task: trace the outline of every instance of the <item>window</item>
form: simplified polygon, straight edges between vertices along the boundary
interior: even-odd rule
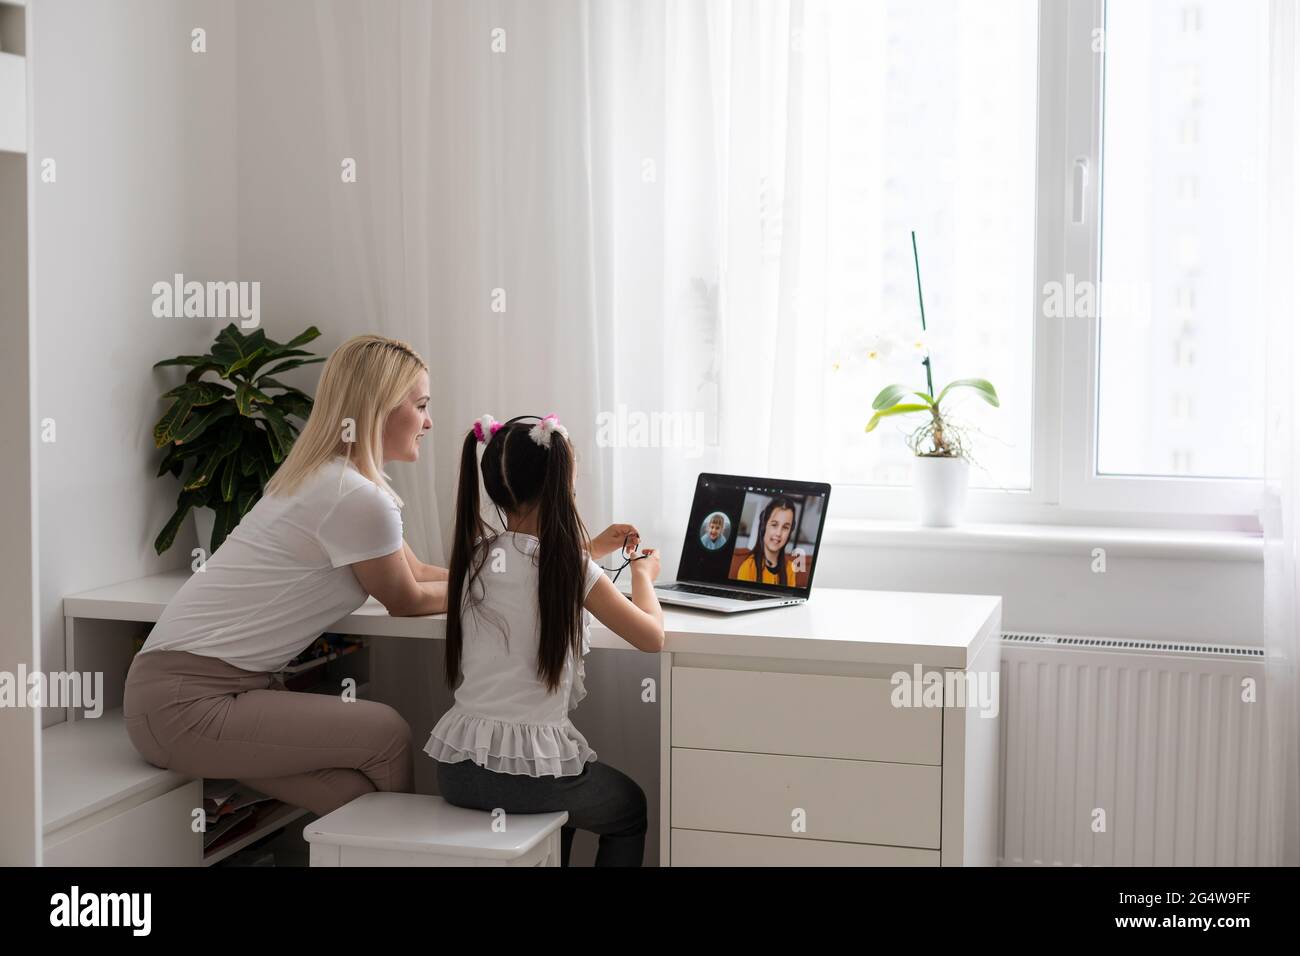
[[[1218,2],[1192,5],[1179,0],[1148,0],[1140,3],[1112,2],[1106,5],[1100,194],[1100,353],[1098,359],[1097,473],[1108,475],[1252,478],[1263,475],[1263,433],[1243,410],[1264,405],[1263,231],[1265,226],[1263,113],[1267,103],[1267,5],[1260,2]],[[1150,305],[1137,316],[1110,311],[1110,294],[1139,284],[1151,289]],[[1198,30],[1185,30],[1190,15]]]
[[[1037,124],[1038,0],[843,2],[829,5],[832,20],[826,53],[826,142],[807,136],[804,164],[827,170],[829,205],[825,224],[830,342],[840,341],[849,361],[827,381],[828,432],[848,439],[831,442],[830,480],[844,485],[910,486],[913,457],[904,439],[920,420],[888,418],[876,432],[864,434],[872,397],[882,386],[900,381],[924,390],[927,381],[914,346],[921,333],[911,231],[916,230],[935,390],[960,377],[985,377],[994,383],[1002,403],[995,411],[973,395],[955,395],[953,413],[979,435],[973,486],[1026,491],[1031,483],[1035,213],[1035,149]],[[875,350],[877,335],[884,335],[886,348]],[[858,362],[866,349],[879,354]]]
[[[809,4],[718,5],[735,19],[717,24],[717,73],[760,80],[709,108],[728,122],[713,144],[681,132],[706,162],[725,156],[718,220],[726,229],[718,281],[718,454],[736,465],[748,456],[793,475],[824,477],[837,484],[837,516],[910,517],[913,456],[906,441],[921,416],[891,418],[864,434],[874,394],[892,382],[925,389],[911,232],[916,231],[934,389],[960,377],[988,378],[997,388],[1002,407],[990,409],[971,393],[950,409],[974,441],[970,520],[1253,527],[1263,462],[1263,424],[1248,409],[1263,406],[1263,244],[1269,2],[1263,0],[821,0]],[[781,385],[774,393],[745,387],[755,374]],[[753,17],[754,7],[789,15],[788,35],[780,18]]]

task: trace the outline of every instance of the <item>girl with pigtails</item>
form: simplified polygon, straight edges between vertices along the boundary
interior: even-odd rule
[[[570,816],[562,832],[562,865],[567,866],[575,828],[599,835],[596,866],[640,866],[647,825],[645,793],[630,777],[600,761],[567,715],[585,697],[583,655],[588,652],[590,616],[639,650],[659,653],[664,643],[662,612],[652,586],[661,565],[654,549],[641,550],[638,532],[630,525],[614,525],[595,538],[589,538],[574,501],[575,457],[567,431],[555,416],[524,416],[500,423],[488,415],[475,422],[463,441],[448,588],[446,672],[455,702],[434,727],[424,751],[437,760],[440,793],[450,804],[479,810],[526,814],[565,810]],[[619,549],[631,566],[631,601],[617,589],[596,561]],[[479,479],[502,521],[503,531],[490,528],[481,517]]]

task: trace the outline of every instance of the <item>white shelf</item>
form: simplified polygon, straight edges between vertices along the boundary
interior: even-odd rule
[[[127,734],[120,710],[108,710],[99,717],[55,724],[42,731],[43,832],[48,834],[109,807],[124,807],[139,804],[184,784],[191,778],[186,775],[152,766],[136,751]]]
[[[211,866],[221,861],[308,813],[306,809],[281,803],[268,814],[264,822],[248,833],[234,840],[212,853],[204,853],[203,866]]]

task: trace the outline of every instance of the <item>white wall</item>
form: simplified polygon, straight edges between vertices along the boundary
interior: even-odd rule
[[[152,426],[165,407],[158,397],[184,377],[176,369],[152,370],[155,360],[205,349],[223,321],[153,318],[151,284],[180,272],[198,280],[236,279],[235,10],[220,0],[121,0],[113,3],[43,0],[29,11],[33,18],[34,158],[55,160],[57,180],[36,186],[33,207],[33,288],[37,365],[37,417],[54,419],[56,440],[39,446],[40,613],[42,666],[60,670],[64,660],[61,598],[71,593],[188,564],[194,537],[187,529],[161,558],[153,553],[153,540],[171,513],[179,487],[174,477],[154,477],[162,453],[153,449]],[[131,636],[117,627],[112,638],[79,642],[78,670],[103,667],[106,687],[119,702]],[[207,53],[191,53],[191,29],[207,29]],[[44,714],[47,725],[63,718],[60,711]]]
[[[1118,540],[1102,532],[1080,534],[1076,540],[1052,540],[996,546],[959,540],[946,544],[935,531],[917,532],[909,543],[896,543],[901,534],[858,529],[830,530],[816,577],[816,585],[898,590],[997,594],[1003,596],[1003,630],[1066,634],[1258,645],[1263,643],[1263,551],[1244,546],[1202,547]],[[1096,547],[1105,547],[1104,571],[1093,555]]]

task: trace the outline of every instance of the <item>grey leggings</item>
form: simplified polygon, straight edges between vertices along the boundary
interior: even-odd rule
[[[391,707],[374,701],[346,701],[338,696],[289,692],[270,674],[243,670],[218,659],[177,651],[147,651],[138,654],[131,664],[124,693],[123,714],[129,737],[142,756],[152,764],[197,777],[235,779],[284,802],[324,815],[365,793],[377,790],[407,792],[413,787],[409,724]]]
[[[487,811],[499,808],[508,813],[530,814],[566,810],[569,814],[568,824],[561,830],[562,866],[568,867],[575,829],[584,829],[600,835],[595,865],[639,867],[642,863],[647,825],[646,794],[635,781],[614,768],[599,762],[588,762],[580,774],[559,777],[551,776],[532,777],[488,770],[468,760],[452,763],[438,762],[438,782],[442,797],[455,806]]]

